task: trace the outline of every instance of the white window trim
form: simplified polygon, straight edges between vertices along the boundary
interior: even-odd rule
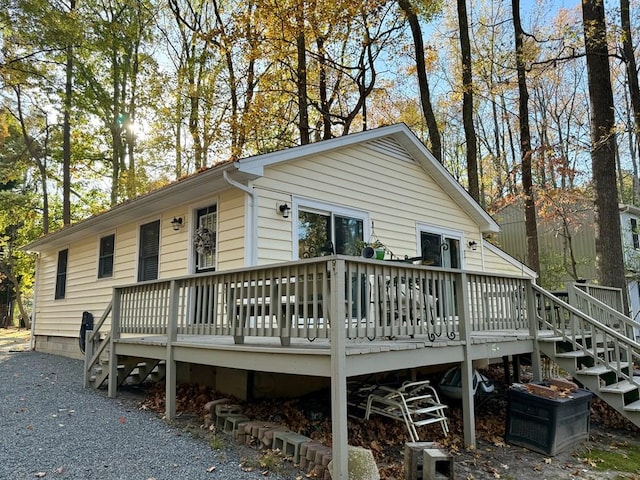
[[[112,231],[107,233],[99,234],[97,238],[97,245],[96,264],[95,268],[96,274],[96,280],[100,282],[114,279],[116,275],[115,267],[116,263],[116,248],[117,236],[116,231]],[[110,236],[111,235],[115,236],[114,237],[113,267],[112,265],[113,271],[111,277],[99,277],[100,259],[100,252],[101,242],[103,238]]]
[[[216,256],[214,270],[219,271],[219,255],[220,211],[220,204],[219,197],[217,196],[208,201],[190,205],[190,226],[188,233],[187,262],[187,270],[189,274],[196,274],[195,255],[196,254],[193,242],[195,231],[197,224],[197,214],[198,210],[215,205],[216,207]]]
[[[464,233],[461,231],[424,223],[418,222],[416,224],[416,251],[419,256],[423,253],[420,251],[421,241],[421,232],[435,234],[458,240],[459,241],[460,257],[460,270],[464,270],[466,268],[465,259],[465,245],[466,245]]]
[[[292,243],[293,247],[292,260],[299,260],[298,250],[299,251],[298,227],[298,214],[300,210],[323,214],[347,216],[353,218],[362,219],[363,223],[363,235],[365,240],[371,237],[371,226],[370,213],[367,211],[347,207],[337,204],[310,199],[302,197],[292,197],[292,210],[291,214],[292,222]]]
[[[159,240],[158,247],[159,251],[158,266],[158,279],[159,281],[162,277],[161,273],[162,261],[163,231],[163,216],[154,216],[138,222],[136,228],[136,241],[135,258],[134,281],[137,283],[141,283],[138,281],[140,253],[140,232],[142,226],[156,221],[160,221],[159,230]]]

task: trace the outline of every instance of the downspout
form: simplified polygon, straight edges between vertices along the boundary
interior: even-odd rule
[[[224,170],[223,173],[224,180],[230,185],[248,194],[249,198],[249,209],[245,226],[246,230],[245,239],[245,250],[247,254],[245,257],[245,266],[257,266],[257,224],[258,220],[257,195],[254,189],[246,186],[230,178],[228,171]]]
[[[37,319],[37,311],[38,295],[34,293],[33,302],[31,312],[30,344],[29,348],[32,352],[36,350],[35,330]],[[36,258],[35,271],[35,276],[33,288],[33,292],[38,292],[39,279],[40,275],[40,254],[38,253]]]

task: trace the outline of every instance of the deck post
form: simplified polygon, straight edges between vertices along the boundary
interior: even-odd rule
[[[168,420],[173,420],[176,415],[176,383],[177,379],[173,345],[177,340],[178,295],[179,291],[176,280],[172,280],[170,286],[169,309],[167,323],[166,363],[165,382],[165,402],[166,408],[165,415]]]
[[[536,300],[533,288],[532,286],[533,280],[530,280],[527,284],[526,288],[527,292],[527,315],[530,333],[533,339],[533,350],[531,353],[531,362],[533,381],[541,381],[542,379],[541,355],[539,347],[538,338],[539,334],[538,321],[536,309]]]
[[[330,335],[331,341],[331,394],[332,430],[332,455],[333,469],[331,476],[333,480],[345,480],[349,479],[348,470],[348,438],[347,415],[346,364],[346,343],[345,320],[346,316],[345,299],[345,261],[333,258],[327,266],[330,270],[332,286],[331,295],[330,322],[332,322]]]
[[[112,314],[109,357],[108,392],[108,397],[113,398],[117,395],[118,374],[118,360],[116,352],[116,342],[120,337],[120,325],[121,303],[121,297],[122,291],[118,288],[114,288],[113,293],[113,299]]]
[[[458,308],[460,339],[463,343],[464,358],[461,364],[461,378],[464,438],[465,446],[470,447],[476,447],[475,418],[473,382],[474,374],[472,360],[470,357],[471,343],[471,319],[469,301],[471,297],[469,292],[468,279],[466,273],[461,273],[459,281],[456,286],[457,290]]]
[[[88,388],[90,381],[90,361],[93,356],[93,329],[85,331],[85,344],[84,361],[83,384],[84,388]]]

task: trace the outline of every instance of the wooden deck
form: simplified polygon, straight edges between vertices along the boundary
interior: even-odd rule
[[[533,349],[533,338],[529,332],[524,330],[480,332],[472,334],[470,348],[465,349],[461,340],[442,340],[430,341],[426,336],[422,337],[349,341],[345,342],[345,373],[347,377],[413,368],[417,368],[461,362],[465,360],[465,354],[474,360],[531,353]],[[175,361],[247,370],[326,377],[331,377],[331,342],[325,338],[311,342],[305,339],[292,339],[290,345],[283,347],[277,339],[260,337],[251,337],[238,346],[231,337],[181,334],[171,344]],[[166,360],[167,352],[167,337],[163,335],[124,337],[114,342],[115,354]]]
[[[538,361],[536,299],[529,279],[350,257],[332,256],[295,262],[141,283],[115,288],[112,303],[86,341],[89,345],[102,334],[107,340],[87,356],[85,376],[109,347],[109,396],[116,396],[118,358],[128,356],[166,361],[166,413],[168,418],[175,416],[176,367],[179,362],[247,370],[323,377],[331,379],[334,478],[347,478],[347,383],[350,378],[362,375],[458,363],[462,369],[464,436],[466,445],[475,445],[475,424],[472,388],[473,361],[530,353],[533,363]]]

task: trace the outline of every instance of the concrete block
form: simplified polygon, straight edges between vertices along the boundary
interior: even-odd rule
[[[224,415],[224,419],[223,432],[231,433],[238,429],[239,424],[245,423],[249,421],[249,417],[241,414],[239,415],[234,414]]]
[[[272,449],[278,449],[286,456],[292,457],[293,463],[298,463],[300,459],[300,451],[302,444],[311,441],[311,439],[303,435],[294,432],[286,431],[275,431],[273,436]]]
[[[427,448],[423,450],[423,475],[422,480],[437,480],[454,479],[454,472],[453,457],[447,452],[441,449],[433,448]]]
[[[437,448],[437,444],[434,442],[406,442],[404,449],[404,478],[407,480],[422,480],[423,476],[423,450],[426,448]]]

